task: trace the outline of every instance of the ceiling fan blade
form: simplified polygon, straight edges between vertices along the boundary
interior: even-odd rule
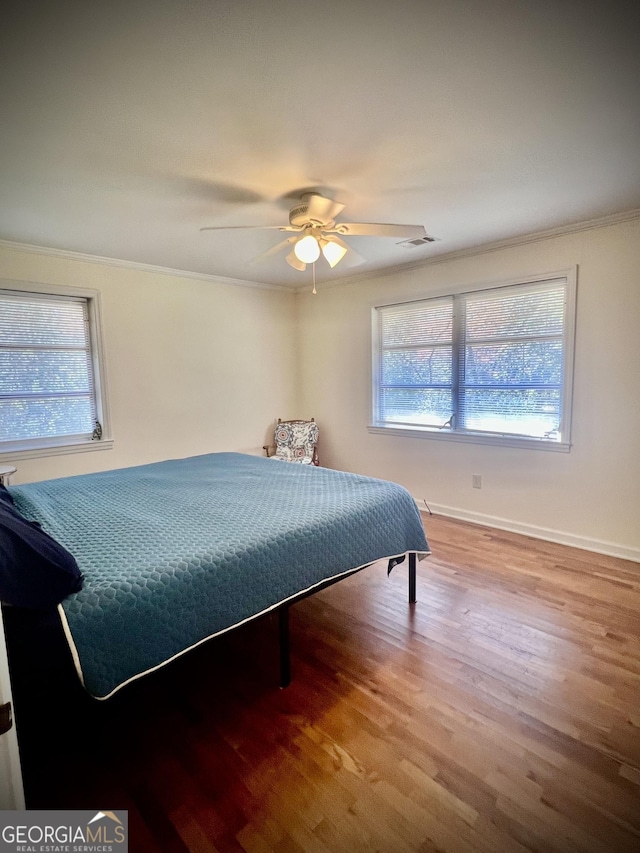
[[[190,197],[215,202],[221,204],[247,205],[270,202],[269,197],[245,186],[195,176],[181,175],[176,175],[169,178],[172,184],[179,190]]]
[[[426,236],[426,232],[424,226],[420,225],[409,225],[374,223],[339,223],[333,228],[329,230],[329,234],[333,232],[348,236],[361,236],[390,237],[406,239],[415,239]]]
[[[279,252],[284,248],[297,240],[298,236],[292,236],[278,243],[274,246],[259,255],[250,262],[250,266],[273,256]]]
[[[341,263],[343,267],[354,267],[362,264],[366,262],[366,259],[363,257],[353,249],[349,247],[349,250],[344,257]]]
[[[208,182],[203,180],[204,187],[209,186],[211,197],[217,201],[230,204],[244,204],[242,205],[254,204],[269,201],[268,197],[247,187],[219,181],[213,181]],[[191,183],[195,183],[194,179]]]
[[[293,250],[286,257],[285,259],[290,266],[299,271],[306,271],[306,264],[298,259]]]
[[[269,225],[241,225],[237,226],[209,226],[200,228],[199,231],[216,230],[237,230],[241,229],[246,230],[254,229],[271,230],[278,230],[284,232],[298,232],[302,230],[301,227],[288,225],[277,226]]]
[[[309,220],[313,220],[323,224],[332,221],[344,209],[345,205],[317,194],[310,194],[308,197],[309,204],[306,216]]]

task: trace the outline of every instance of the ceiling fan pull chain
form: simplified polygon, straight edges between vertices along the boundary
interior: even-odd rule
[[[316,266],[315,261],[312,265],[312,273],[313,285],[312,294],[317,294],[316,287]]]

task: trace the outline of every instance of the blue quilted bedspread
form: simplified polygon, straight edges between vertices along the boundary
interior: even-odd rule
[[[63,601],[61,612],[78,670],[86,689],[97,698],[106,698],[128,681],[157,667],[209,637],[222,632],[353,568],[410,551],[429,553],[416,503],[405,489],[397,484],[330,469],[293,465],[237,453],[219,453],[10,487],[17,507],[28,518],[35,521],[73,553],[85,578],[84,589]]]

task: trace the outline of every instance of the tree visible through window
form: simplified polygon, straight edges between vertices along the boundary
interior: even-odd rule
[[[570,382],[574,290],[566,276],[546,280],[459,293],[420,301],[377,307],[374,359],[374,426],[436,430],[454,434],[521,437],[554,442],[568,442]]]

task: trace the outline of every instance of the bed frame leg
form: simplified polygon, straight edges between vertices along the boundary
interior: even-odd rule
[[[416,583],[416,565],[417,561],[415,552],[411,552],[409,555],[409,603],[413,604],[417,602]]]
[[[289,606],[285,605],[280,607],[278,611],[279,617],[279,646],[280,668],[280,687],[285,688],[289,686],[291,679],[290,648],[289,631]]]

